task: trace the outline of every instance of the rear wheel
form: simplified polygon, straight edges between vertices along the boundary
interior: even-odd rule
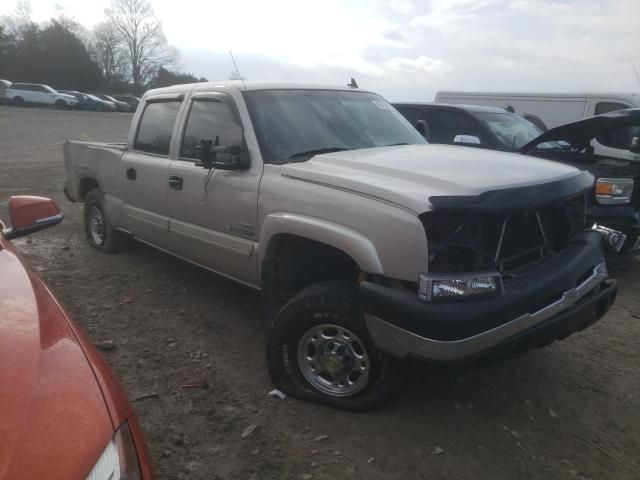
[[[68,107],[67,103],[63,100],[56,100],[55,105],[56,108],[59,109],[65,109]]]
[[[25,102],[23,98],[19,96],[15,96],[17,97],[13,97],[12,102],[14,105],[19,106],[24,106]]]
[[[129,239],[126,235],[112,228],[104,211],[101,192],[96,188],[88,192],[84,200],[84,212],[85,232],[90,244],[95,248],[105,253],[114,253],[124,250],[127,246]]]
[[[403,379],[402,368],[398,361],[376,350],[365,324],[362,312],[357,301],[357,285],[348,282],[330,281],[313,285],[294,296],[278,313],[270,330],[267,349],[267,362],[272,381],[282,391],[292,396],[325,404],[344,410],[361,411],[377,408],[391,401],[399,389]]]

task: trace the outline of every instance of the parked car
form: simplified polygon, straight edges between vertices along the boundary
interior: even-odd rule
[[[105,100],[93,94],[86,94],[89,98],[96,102],[97,105],[101,105],[101,110],[98,111],[117,111],[117,107],[115,103],[111,101]]]
[[[41,280],[17,252],[10,240],[53,226],[62,220],[62,214],[54,203],[45,197],[17,196],[9,199],[8,208],[11,227],[0,226],[0,300],[1,311],[0,332],[0,426],[0,470],[4,479],[152,479],[153,475],[148,448],[136,416],[123,390],[109,367],[82,331],[71,319]]]
[[[108,95],[102,94],[93,94],[97,97],[103,100],[111,102],[114,104],[119,112],[132,112],[134,109],[127,103],[116,99]]]
[[[78,102],[76,98],[72,96],[58,92],[48,85],[27,83],[12,83],[10,87],[6,89],[5,93],[8,100],[15,105],[20,106],[27,104],[52,105],[58,108],[73,108]]]
[[[412,357],[438,363],[455,364],[500,357],[547,344],[593,324],[607,312],[615,298],[617,285],[607,274],[602,239],[610,234],[586,229],[584,196],[593,189],[593,175],[565,164],[536,159],[525,162],[516,154],[429,144],[383,97],[357,88],[245,82],[183,84],[146,92],[134,117],[127,144],[67,141],[64,145],[67,194],[71,200],[84,202],[85,231],[90,245],[107,254],[125,248],[129,236],[261,291],[261,311],[268,326],[267,365],[275,386],[290,395],[350,410],[362,410],[382,405],[398,392],[402,360]]]
[[[0,79],[0,103],[4,103],[6,100],[6,90],[10,87],[11,83],[7,80]]]
[[[430,143],[472,146],[486,149],[524,153],[528,155],[556,160],[590,172],[596,177],[596,185],[587,198],[587,220],[621,231],[627,238],[620,237],[619,253],[610,252],[613,257],[640,254],[640,163],[596,154],[590,146],[594,139],[626,145],[626,151],[633,153],[632,140],[640,136],[640,109],[623,110],[582,120],[544,132],[522,116],[499,108],[467,105],[452,105],[433,103],[401,103],[393,106],[418,128],[427,127],[426,137]]]
[[[60,90],[59,92],[74,96],[78,100],[78,104],[74,107],[79,110],[88,110],[101,112],[106,111],[116,111],[116,106],[111,102],[107,102],[91,95],[76,91],[64,90]]]
[[[135,112],[140,102],[140,98],[133,96],[117,95],[112,96],[117,100],[122,101],[130,105]]]
[[[632,108],[640,108],[640,95],[635,93],[598,92],[588,93],[541,93],[465,92],[442,91],[437,93],[435,99],[436,103],[455,104],[463,104],[510,108],[515,112],[530,116],[534,122],[540,121],[551,128],[586,118],[618,110]],[[592,142],[596,155],[615,157],[629,160],[640,161],[640,155],[630,152],[627,145],[621,145],[615,142],[615,138],[603,139],[596,138]]]

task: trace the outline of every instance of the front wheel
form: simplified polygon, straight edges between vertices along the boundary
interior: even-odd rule
[[[87,193],[84,200],[84,219],[86,236],[90,244],[96,249],[105,253],[113,253],[121,251],[125,249],[129,240],[125,234],[114,229],[110,224],[103,208],[102,197],[100,190],[96,188]]]
[[[58,109],[62,110],[63,109],[67,109],[68,107],[67,103],[63,100],[57,100],[55,103],[55,107]]]
[[[311,286],[294,296],[278,313],[270,330],[267,349],[267,361],[271,379],[279,389],[292,396],[325,404],[344,410],[363,411],[379,407],[389,402],[399,390],[403,376],[399,362],[376,350],[365,324],[362,313],[357,301],[357,285],[339,281],[330,281]]]

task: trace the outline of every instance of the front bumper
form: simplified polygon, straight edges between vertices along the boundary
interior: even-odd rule
[[[540,346],[585,328],[601,318],[611,307],[617,292],[617,281],[608,279],[601,248],[599,235],[594,232],[580,234],[567,249],[505,284],[505,294],[490,299],[461,301],[453,303],[426,303],[418,300],[416,295],[365,282],[361,284],[360,294],[368,329],[377,348],[401,358],[412,356],[435,362],[462,363],[491,355],[499,351],[509,351]]]

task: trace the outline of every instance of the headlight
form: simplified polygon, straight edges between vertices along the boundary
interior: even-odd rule
[[[429,301],[488,296],[502,292],[503,287],[501,274],[495,272],[481,272],[477,273],[445,274],[420,274],[418,284],[418,295],[421,300]]]
[[[632,196],[634,183],[633,179],[623,178],[599,178],[596,183],[596,198],[599,203],[604,205],[621,204],[625,204],[630,202]]]
[[[141,480],[140,471],[135,446],[127,422],[125,422],[117,431],[114,436],[109,442],[89,474],[86,480]]]

